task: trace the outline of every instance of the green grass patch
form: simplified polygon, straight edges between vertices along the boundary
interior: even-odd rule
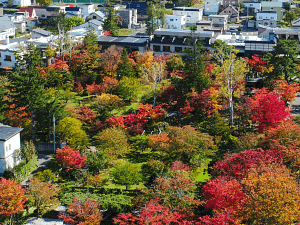
[[[122,28],[117,31],[118,32],[117,36],[125,36],[130,34],[136,31],[134,29]]]

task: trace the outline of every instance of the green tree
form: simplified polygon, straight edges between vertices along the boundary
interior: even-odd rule
[[[51,0],[37,0],[36,3],[43,6],[47,6],[51,5],[53,1]]]
[[[120,128],[114,127],[112,128],[108,128],[99,133],[98,135],[94,136],[95,142],[99,151],[106,155],[112,159],[115,159],[128,153],[130,149],[129,148],[128,138],[124,130]]]
[[[116,69],[117,77],[115,77],[119,80],[126,76],[127,77],[135,77],[136,75],[136,74],[133,68],[132,63],[131,63],[126,50],[123,50],[121,60],[118,64],[117,71]]]
[[[103,10],[106,12],[107,16],[107,17],[104,22],[103,27],[104,31],[110,31],[112,35],[117,35],[118,33],[119,28],[118,25],[119,18],[118,17],[115,9],[114,8],[113,4],[112,4],[108,2],[107,7]]]
[[[292,22],[293,21],[297,19],[297,15],[293,12],[286,11],[285,13],[284,20],[289,23],[290,27]]]
[[[154,32],[158,27],[156,15],[155,11],[156,11],[155,5],[153,4],[149,4],[148,8],[147,9],[147,18],[146,25],[147,27],[146,32],[148,35],[152,35]]]
[[[28,162],[35,157],[37,152],[36,153],[35,147],[32,141],[28,142],[26,140],[24,144],[22,144],[21,149],[21,158],[27,162]]]
[[[57,127],[57,131],[61,140],[65,140],[70,147],[73,148],[80,150],[84,150],[89,144],[89,140],[88,136],[82,128],[82,123],[77,119],[69,117],[66,117],[61,120],[58,123]]]
[[[35,115],[35,111],[41,108],[45,105],[46,101],[44,94],[46,89],[44,89],[46,81],[41,72],[41,68],[42,60],[40,52],[32,45],[29,45],[29,47],[23,51],[25,53],[17,52],[16,54],[16,58],[19,63],[16,66],[14,73],[10,74],[11,84],[11,97],[16,105],[20,107],[24,106],[28,106],[31,114],[32,128],[32,139],[35,145],[36,140],[35,121],[39,120]]]
[[[139,79],[132,77],[124,77],[119,81],[119,85],[117,87],[117,91],[120,97],[125,100],[131,101],[137,98],[140,85],[140,83]]]
[[[64,22],[64,25],[65,31],[68,31],[75,27],[80,25],[84,23],[86,21],[82,18],[77,16],[73,16],[66,18]]]
[[[113,170],[111,171],[111,175],[113,179],[113,182],[120,185],[125,185],[127,190],[128,188],[129,190],[130,185],[137,185],[141,181],[141,177],[140,168],[136,165],[129,163],[131,162],[125,161],[121,161],[117,163],[114,166]]]
[[[274,69],[268,78],[269,79],[284,79],[288,82],[290,82],[298,78],[299,78],[299,72],[297,68],[298,66],[296,62],[298,62],[297,55],[298,57],[298,49],[297,45],[298,41],[294,40],[280,40],[274,48],[273,52],[272,53],[272,64],[274,65]]]

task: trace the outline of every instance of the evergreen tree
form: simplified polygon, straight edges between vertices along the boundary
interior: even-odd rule
[[[299,72],[297,68],[298,66],[296,62],[298,62],[297,55],[298,57],[298,52],[297,41],[295,40],[280,40],[274,48],[271,60],[272,64],[274,65],[274,69],[268,78],[270,80],[283,78],[284,79],[288,82],[290,82],[294,80],[299,77]]]
[[[10,75],[11,83],[11,91],[12,97],[14,101],[13,103],[20,107],[28,105],[29,111],[30,109],[32,128],[32,137],[34,144],[36,140],[35,127],[35,122],[38,118],[35,117],[35,110],[40,109],[45,103],[45,99],[44,95],[45,91],[44,88],[46,81],[41,72],[39,68],[41,67],[42,61],[41,55],[39,51],[31,44],[24,52],[24,54],[16,53],[16,57],[18,62],[15,69],[15,72]]]
[[[155,11],[156,11],[155,5],[153,4],[149,4],[148,8],[147,9],[147,17],[148,15],[147,19],[146,24],[147,27],[146,32],[148,35],[152,35],[154,32],[158,27],[156,15]]]
[[[107,17],[104,23],[103,27],[104,31],[110,31],[112,35],[116,35],[118,34],[117,30],[119,29],[118,24],[119,19],[117,13],[116,15],[116,10],[115,10],[113,5],[112,4],[108,2],[108,4],[104,11],[107,13]]]
[[[128,54],[126,50],[124,50],[122,54],[121,61],[118,63],[118,67],[116,72],[117,74],[117,79],[119,80],[123,78],[124,76],[131,77],[135,77],[136,75],[136,74],[133,68],[131,63],[130,62],[130,58],[129,60]]]

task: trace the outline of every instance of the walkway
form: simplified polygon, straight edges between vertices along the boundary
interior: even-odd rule
[[[29,178],[35,173],[40,171],[44,168],[45,168],[47,163],[52,159],[52,156],[47,154],[48,155],[44,154],[38,154],[37,166],[38,166],[35,170],[30,173],[26,179],[22,182],[20,183],[23,185],[28,185],[29,181]]]
[[[291,113],[294,115],[300,115],[300,91],[297,95],[297,96],[293,102],[292,105]]]

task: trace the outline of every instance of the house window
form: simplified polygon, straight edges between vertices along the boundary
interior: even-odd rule
[[[183,49],[181,48],[183,47],[175,47],[175,52],[181,53]]]
[[[207,6],[208,5],[211,3],[207,2]]]
[[[43,15],[42,13],[41,17],[45,17],[44,13]]]
[[[10,55],[6,55],[4,61],[12,61],[11,58],[11,56]]]
[[[9,144],[9,150],[11,150],[11,144]]]
[[[153,45],[153,51],[159,52],[160,50],[160,45]]]
[[[227,13],[227,11],[224,11],[224,13]]]
[[[228,12],[231,13],[231,11]]]
[[[6,151],[8,151],[8,146],[6,146]]]
[[[137,7],[140,7],[140,4],[137,4]]]
[[[0,62],[0,67],[2,64],[2,62]]]
[[[263,19],[262,18],[260,15],[259,19]]]
[[[163,51],[166,52],[170,52],[170,46],[163,46]]]
[[[93,16],[93,19],[96,19],[96,16]]]
[[[274,17],[271,17],[271,19],[274,19]]]
[[[1,52],[0,54],[0,59],[1,57]]]
[[[174,21],[174,19],[170,19],[170,21]]]
[[[223,22],[223,19],[219,19],[219,22]]]

